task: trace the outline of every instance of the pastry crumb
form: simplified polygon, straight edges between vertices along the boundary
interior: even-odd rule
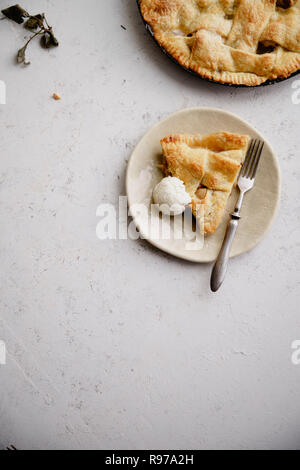
[[[54,100],[57,100],[55,101],[61,100],[61,98],[58,94],[54,93],[53,92],[53,96],[52,94]]]

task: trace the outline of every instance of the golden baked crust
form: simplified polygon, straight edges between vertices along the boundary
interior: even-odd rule
[[[260,85],[268,80],[274,80],[280,78],[286,78],[300,69],[300,0],[139,0],[142,14],[145,21],[151,26],[155,38],[161,46],[183,66],[206,78],[223,83],[252,86]]]
[[[181,179],[192,199],[191,207],[195,217],[199,219],[205,217],[200,222],[200,227],[203,226],[205,234],[213,233],[221,222],[229,196],[235,183],[246,154],[250,138],[246,136],[221,132],[203,137],[199,135],[170,135],[161,140],[163,155],[163,163],[162,168],[164,173]]]

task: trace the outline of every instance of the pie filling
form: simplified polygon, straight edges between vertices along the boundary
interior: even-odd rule
[[[199,224],[203,229],[205,234],[211,234],[217,229],[222,220],[226,207],[228,199],[236,182],[241,166],[244,161],[250,140],[249,136],[221,132],[207,136],[178,134],[168,136],[161,140],[163,159],[160,167],[165,175],[176,177],[183,181],[187,192],[192,199],[191,208],[195,217],[201,219]]]
[[[300,69],[300,0],[140,0],[141,12],[146,22],[150,25],[159,44],[182,65],[204,77],[224,83],[250,85],[258,85],[268,80],[287,77]]]

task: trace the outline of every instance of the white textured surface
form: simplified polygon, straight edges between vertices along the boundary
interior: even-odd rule
[[[1,63],[0,79],[7,82],[7,105],[0,107],[1,142],[0,181],[1,262],[0,339],[5,340],[9,354],[7,366],[0,366],[0,445],[12,442],[19,448],[269,448],[300,448],[300,368],[291,364],[291,342],[300,337],[299,300],[299,105],[292,105],[292,80],[269,88],[238,90],[207,84],[183,72],[165,58],[147,35],[138,16],[134,0],[51,0],[25,0],[23,6],[34,13],[45,10],[62,44],[58,49],[46,53],[34,44],[30,50],[31,66],[25,69],[14,64],[13,55],[25,36],[21,28],[6,21],[0,23]],[[231,262],[230,274],[222,291],[215,296],[209,292],[210,266],[198,266],[172,258],[157,251],[145,242],[123,241],[100,242],[95,235],[97,206],[102,202],[115,202],[123,192],[126,163],[132,149],[149,126],[176,110],[196,105],[221,107],[236,113],[262,131],[277,150],[281,164],[283,180],[283,197],[281,210],[272,232],[255,251]],[[53,91],[63,96],[59,103],[50,98]]]

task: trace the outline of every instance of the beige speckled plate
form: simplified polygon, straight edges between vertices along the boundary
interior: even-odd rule
[[[223,131],[245,134],[265,140],[265,146],[256,180],[255,188],[246,195],[242,211],[242,217],[232,250],[231,256],[235,257],[252,249],[261,241],[272,224],[279,206],[281,187],[280,171],[277,159],[270,145],[258,131],[237,116],[222,110],[209,108],[194,108],[177,112],[151,128],[138,144],[133,153],[128,164],[126,185],[129,207],[136,204],[145,204],[149,209],[152,201],[152,192],[155,185],[162,179],[163,175],[156,165],[160,162],[161,150],[160,139],[171,133],[198,133],[203,135]],[[217,231],[212,235],[206,236],[203,247],[196,249],[187,249],[188,239],[177,240],[173,239],[166,240],[148,236],[148,223],[143,215],[138,213],[134,215],[134,221],[140,232],[151,244],[164,251],[180,258],[194,262],[211,262],[215,260],[219,252],[224,236],[230,213],[233,209],[239,192],[235,189],[230,198],[225,216]]]

